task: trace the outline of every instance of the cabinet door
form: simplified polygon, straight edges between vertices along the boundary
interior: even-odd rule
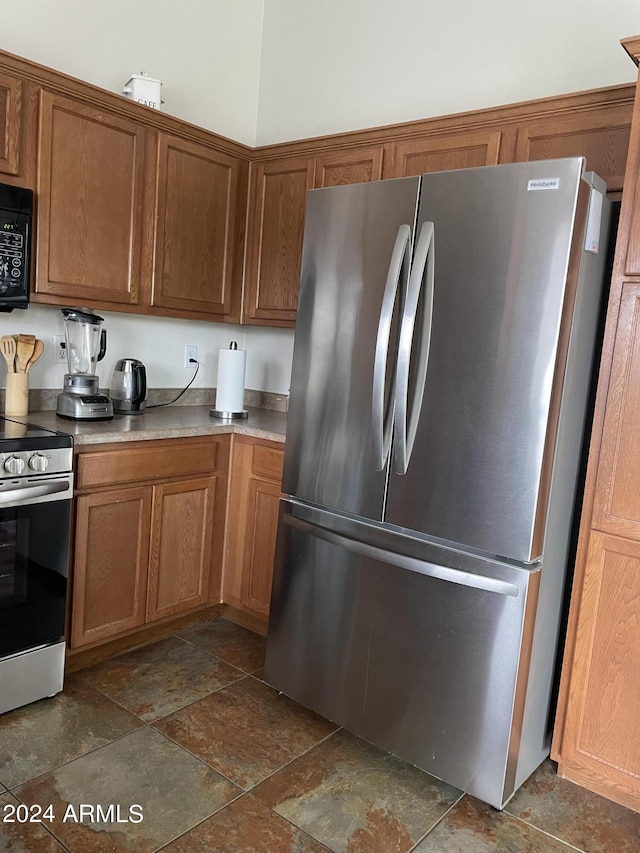
[[[161,133],[159,140],[159,155],[154,278],[152,300],[154,306],[227,316],[231,310],[232,267],[234,245],[238,163],[234,158],[202,145]]]
[[[127,632],[144,623],[151,505],[151,487],[136,487],[78,496],[76,506],[75,555],[73,585],[71,647],[75,648]]]
[[[623,287],[617,325],[612,367],[598,468],[592,526],[607,532],[640,540],[640,500],[638,494],[638,484],[640,480],[640,354],[640,284],[625,283]]]
[[[315,187],[328,187],[377,180],[382,179],[382,172],[384,148],[380,147],[360,148],[337,152],[321,154],[316,157]]]
[[[516,161],[527,161],[576,156],[584,156],[587,162],[586,169],[594,171],[607,182],[607,192],[622,191],[630,132],[630,117],[628,108],[618,106],[609,110],[581,114],[566,118],[534,123],[518,129],[516,148]]]
[[[250,478],[246,511],[248,528],[246,546],[244,551],[241,570],[243,578],[242,587],[242,600],[243,606],[262,615],[267,616],[269,612],[277,531],[279,500],[281,496],[281,489],[279,484],[270,483],[256,478]]]
[[[430,172],[497,164],[499,155],[501,136],[501,131],[484,131],[475,133],[461,134],[450,137],[434,137],[398,142],[393,146],[392,165],[389,173],[384,177],[396,177],[415,176]]]
[[[249,223],[247,247],[246,282],[244,313],[246,322],[267,325],[294,326],[297,306],[307,189],[314,187],[315,160],[311,158],[305,159],[296,158],[261,162],[252,165],[250,190]]]
[[[640,740],[637,735],[638,713],[640,706],[640,628],[638,620],[640,609],[640,543],[628,541],[594,531],[590,539],[583,584],[580,591],[579,612],[564,731],[558,751],[559,773],[579,783],[583,780],[587,787],[637,811],[640,807]]]
[[[211,565],[211,549],[216,479],[209,477],[153,486],[154,493],[147,602],[147,622],[192,609],[207,603]]]
[[[236,436],[234,442],[225,562],[223,581],[223,601],[249,613],[267,616],[269,611],[277,528],[284,449],[270,443],[258,442],[246,437]]]
[[[78,101],[45,91],[41,98],[41,113],[38,194],[38,248],[36,293],[76,300],[84,304],[93,301],[127,304],[137,304],[140,281],[144,166],[144,128],[123,117]]]
[[[0,76],[0,172],[4,175],[15,176],[19,174],[22,109],[22,82],[17,78],[2,72]]]

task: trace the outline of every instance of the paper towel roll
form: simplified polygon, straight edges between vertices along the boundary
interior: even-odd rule
[[[243,412],[244,404],[244,389],[246,362],[246,351],[238,349],[220,349],[219,355],[215,411],[233,414]]]

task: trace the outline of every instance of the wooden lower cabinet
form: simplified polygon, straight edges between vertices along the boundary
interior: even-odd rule
[[[282,444],[235,435],[232,455],[228,520],[222,590],[223,601],[251,616],[256,616],[266,624],[269,611],[275,549],[284,450]]]
[[[151,542],[147,596],[147,620],[151,620],[173,615],[206,604],[208,600],[212,534],[212,524],[206,522],[214,516],[216,481],[214,477],[200,479],[168,483],[153,487],[154,494],[151,530]]]
[[[142,625],[145,621],[148,553],[152,498],[151,486],[109,490],[78,496],[76,505],[75,565],[72,596],[73,606],[70,644],[72,648],[113,637]]]
[[[127,634],[150,622],[192,611],[220,601],[220,581],[222,565],[230,436],[138,442],[123,448],[113,446],[79,452],[77,463],[77,493],[70,643],[73,650]]]
[[[581,591],[579,612],[573,654],[564,730],[557,735],[553,750],[560,766],[558,773],[637,811],[640,802],[640,740],[637,736],[638,710],[640,706],[640,632],[638,626],[640,607],[640,543],[609,535],[594,530],[591,534]]]

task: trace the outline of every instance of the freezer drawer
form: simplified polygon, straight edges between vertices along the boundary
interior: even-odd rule
[[[267,682],[308,707],[404,759],[500,809],[513,792],[521,722],[526,691],[530,644],[540,570],[487,561],[366,524],[283,501],[265,671]]]

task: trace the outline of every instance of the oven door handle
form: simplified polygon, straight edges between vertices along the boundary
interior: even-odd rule
[[[0,489],[0,507],[3,507],[38,502],[38,499],[63,499],[54,497],[68,491],[71,499],[73,477],[70,475],[66,477],[35,484],[27,484],[15,486],[5,491]]]

